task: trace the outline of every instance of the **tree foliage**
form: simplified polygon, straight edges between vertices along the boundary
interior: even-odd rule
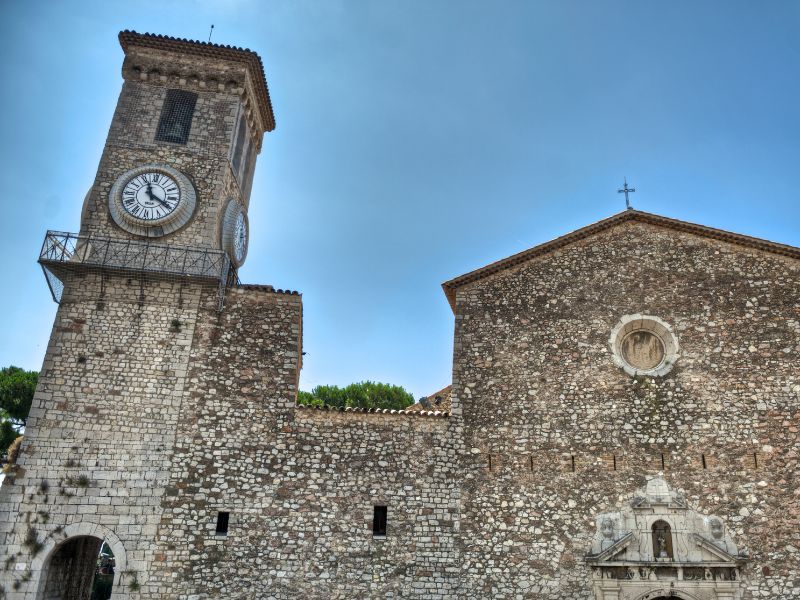
[[[38,372],[29,371],[13,366],[0,369],[0,453],[5,453],[12,442],[19,436],[19,432],[25,425],[29,412],[38,380]]]
[[[354,383],[342,388],[335,386],[326,385],[313,387],[312,392],[298,391],[298,404],[313,406],[375,408],[402,409],[414,403],[414,397],[402,387],[390,384],[367,381]]]

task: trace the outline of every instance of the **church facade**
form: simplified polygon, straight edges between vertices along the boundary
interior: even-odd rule
[[[47,232],[39,261],[59,306],[19,459],[0,489],[1,597],[17,600],[70,600],[88,597],[101,544],[115,557],[113,599],[476,598],[571,600],[774,600],[800,597],[800,443],[800,249],[633,210],[629,210],[443,284],[455,317],[452,385],[445,402],[402,411],[313,409],[295,404],[302,359],[302,299],[299,293],[239,283],[235,272],[246,259],[251,178],[264,137],[276,124],[260,59],[250,50],[122,31],[123,87],[94,183],[84,202],[80,233]]]

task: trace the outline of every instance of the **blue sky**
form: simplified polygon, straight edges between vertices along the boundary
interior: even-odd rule
[[[259,157],[250,210],[251,246],[241,279],[303,292],[306,359],[300,387],[372,379],[403,385],[417,397],[434,391],[450,381],[453,319],[439,283],[622,210],[625,202],[616,192],[625,175],[637,191],[632,197],[635,208],[800,246],[798,175],[800,171],[800,3],[793,1],[480,1],[408,0],[403,2],[260,0],[154,2],[4,0],[0,42],[3,191],[1,231],[3,283],[0,364],[40,368],[55,311],[36,259],[46,229],[78,231],[81,202],[93,179],[121,83],[118,31],[125,28],[204,40],[213,22],[213,41],[255,49],[263,58],[278,123]]]

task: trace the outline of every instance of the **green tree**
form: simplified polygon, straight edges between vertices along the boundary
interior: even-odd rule
[[[403,409],[415,402],[413,396],[402,387],[390,384],[367,381],[351,384],[343,388],[327,385],[314,387],[311,392],[298,391],[298,404],[316,406],[374,408]]]
[[[13,366],[0,369],[0,453],[5,454],[8,448],[24,427],[27,419],[38,380],[38,373]]]

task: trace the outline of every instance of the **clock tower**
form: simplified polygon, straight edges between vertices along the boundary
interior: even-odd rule
[[[95,179],[83,203],[79,233],[47,231],[39,259],[58,309],[18,461],[0,491],[0,549],[7,568],[0,573],[0,598],[77,600],[87,598],[100,551],[114,553],[113,598],[176,598],[162,564],[173,541],[156,542],[166,514],[182,510],[169,504],[170,491],[181,488],[187,472],[178,459],[198,436],[191,432],[196,412],[226,384],[197,389],[201,371],[220,372],[208,354],[226,339],[240,340],[240,330],[248,328],[248,340],[268,348],[247,362],[263,376],[247,388],[272,397],[272,406],[287,413],[295,400],[300,351],[300,295],[276,292],[269,286],[242,286],[236,272],[246,259],[249,233],[247,216],[253,175],[265,132],[273,131],[275,122],[261,58],[250,50],[123,30],[118,36],[124,55],[122,88]],[[266,326],[284,341],[264,339]],[[225,355],[246,355],[248,351],[227,349]]]
[[[238,268],[246,258],[248,226],[247,213],[256,159],[261,150],[264,132],[274,130],[275,122],[261,60],[253,51],[125,31],[118,36],[125,55],[122,70],[124,82],[95,181],[87,196],[82,214],[81,235],[140,241],[146,239],[161,244],[226,252],[234,268]]]

